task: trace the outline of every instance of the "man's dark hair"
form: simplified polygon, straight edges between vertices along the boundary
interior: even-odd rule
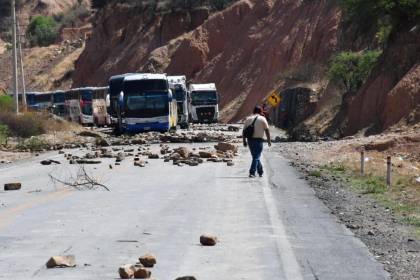
[[[253,111],[254,114],[261,114],[263,110],[262,109],[260,106],[256,106]]]

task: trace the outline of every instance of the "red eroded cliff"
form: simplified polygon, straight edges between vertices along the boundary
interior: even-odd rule
[[[86,45],[86,49],[79,59],[76,64],[76,69],[73,86],[102,85],[106,84],[110,76],[123,73],[140,71],[145,64],[150,53],[155,49],[168,43],[168,41],[184,34],[195,28],[206,20],[209,15],[208,9],[200,9],[189,12],[176,12],[160,15],[156,15],[144,8],[134,8],[124,5],[116,5],[102,10],[98,15],[91,38]],[[147,69],[151,72],[155,69]]]

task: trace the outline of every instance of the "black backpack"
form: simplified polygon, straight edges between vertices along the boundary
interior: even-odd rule
[[[252,123],[253,124],[251,124],[244,129],[243,133],[244,137],[248,139],[253,137],[254,131],[254,125],[258,117],[259,116],[257,116]]]

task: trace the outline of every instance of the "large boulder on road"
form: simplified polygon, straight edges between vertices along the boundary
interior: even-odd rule
[[[216,236],[208,235],[204,235],[200,236],[200,241],[201,245],[206,246],[215,246],[217,242],[218,241]]]
[[[54,256],[50,258],[46,264],[46,267],[49,268],[56,268],[75,267],[76,265],[75,256],[73,255],[68,255],[66,256]]]
[[[7,191],[20,190],[21,188],[21,183],[7,183],[5,184],[4,185],[4,190]]]
[[[217,151],[225,152],[230,151],[237,152],[238,150],[237,146],[233,144],[224,142],[221,142],[214,146]]]
[[[150,278],[151,274],[151,271],[145,268],[137,268],[134,273],[134,278],[137,279],[146,279]]]
[[[153,267],[156,263],[157,261],[155,256],[150,254],[145,254],[147,255],[142,256],[139,258],[139,262],[146,267]]]
[[[136,270],[135,266],[131,264],[127,264],[120,267],[119,267],[118,271],[121,279],[130,279],[134,277],[134,274]]]

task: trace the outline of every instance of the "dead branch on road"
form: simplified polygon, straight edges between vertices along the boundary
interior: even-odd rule
[[[80,165],[77,173],[76,176],[74,176],[70,177],[69,181],[66,181],[58,178],[54,176],[50,173],[49,176],[54,183],[60,183],[64,185],[69,186],[76,189],[77,190],[90,190],[95,189],[98,187],[100,187],[108,191],[111,191],[108,187],[103,184],[99,182],[94,178],[89,175],[86,170],[84,165]]]

